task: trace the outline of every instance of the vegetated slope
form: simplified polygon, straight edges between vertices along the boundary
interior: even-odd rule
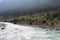
[[[18,9],[18,8],[5,11],[0,13],[1,15],[0,14],[1,17],[0,18],[5,21],[16,23],[20,24],[24,24],[37,25],[51,25],[49,26],[54,25],[55,25],[60,23],[60,6],[57,6],[53,7],[55,6],[51,7],[41,7],[37,6],[35,7],[30,9],[28,8],[29,9],[25,8],[26,9],[22,8]],[[11,19],[10,20],[10,18],[11,18]],[[8,19],[8,20],[7,21],[7,19]]]
[[[53,26],[60,25],[60,9],[59,9],[57,10],[44,11],[38,13],[34,13],[33,15],[21,16],[17,18],[13,19],[13,18],[9,20],[4,20],[10,22],[17,24],[21,24],[34,25],[42,25]]]

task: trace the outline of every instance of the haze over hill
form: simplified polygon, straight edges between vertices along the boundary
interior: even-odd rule
[[[25,15],[31,15],[35,13],[39,13],[43,11],[48,11],[52,9],[53,10],[60,9],[60,0],[0,0],[0,18],[5,18],[9,17],[7,18],[12,17],[17,17]]]
[[[54,6],[58,5],[59,7],[60,3],[60,0],[1,0],[0,3],[0,11],[9,9],[18,8],[28,8],[26,7],[31,8],[37,6],[43,6],[41,5],[47,6],[45,5],[50,6],[56,5]]]

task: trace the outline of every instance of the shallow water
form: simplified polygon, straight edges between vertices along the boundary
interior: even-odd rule
[[[46,31],[46,29],[37,28],[38,27],[22,26],[22,25],[16,25],[11,23],[5,23],[6,24],[6,28],[2,30],[1,30],[1,27],[0,27],[0,40],[60,40],[60,31],[51,30],[51,31],[49,30],[49,31]],[[3,22],[4,23],[4,22]]]

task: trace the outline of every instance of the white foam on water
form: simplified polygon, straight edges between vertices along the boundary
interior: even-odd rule
[[[55,39],[53,36],[52,38],[53,34],[50,32],[52,34],[49,34],[49,32],[44,30],[40,28],[27,26],[18,25],[11,23],[0,22],[1,23],[3,23],[7,25],[5,26],[6,28],[2,30],[0,30],[0,40],[58,40],[60,39],[58,38]],[[57,35],[56,34],[56,36],[57,36]]]

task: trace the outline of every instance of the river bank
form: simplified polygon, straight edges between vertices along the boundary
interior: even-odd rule
[[[39,28],[46,29],[47,31],[50,30],[54,30],[58,31],[59,30],[60,32],[60,25],[55,25],[51,26],[45,25],[35,25],[25,24],[21,24],[17,23],[17,25],[20,25],[27,26]],[[14,23],[13,22],[13,24],[14,24]]]
[[[14,25],[19,25],[24,26],[33,27],[45,29],[48,31],[49,30],[54,30],[58,31],[59,30],[60,32],[60,25],[55,25],[51,26],[43,25],[33,25],[25,24],[21,24],[18,23]],[[0,26],[4,26],[1,28],[4,29],[6,24],[3,23],[10,23],[8,22],[0,22]],[[12,24],[14,24],[13,22]]]

